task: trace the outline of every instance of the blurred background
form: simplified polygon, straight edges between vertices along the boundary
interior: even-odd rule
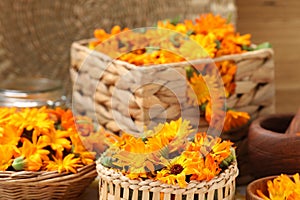
[[[121,1],[113,0],[36,0],[0,0],[0,76],[2,80],[10,78],[27,77],[44,77],[62,80],[67,91],[71,93],[71,84],[69,76],[70,56],[70,49],[72,42],[93,37],[93,29],[98,28],[104,28],[108,30],[114,25],[126,26],[132,28],[153,25],[157,20],[177,17],[194,19],[199,13],[211,12],[228,17],[236,24],[237,30],[243,34],[252,33],[252,41],[257,44],[267,41],[272,44],[275,52],[276,112],[295,112],[298,107],[298,103],[300,99],[300,69],[297,65],[300,60],[298,53],[300,29],[300,2],[296,0],[285,1],[281,0],[252,0],[251,2],[243,0],[182,0],[178,1],[168,0],[126,0]]]

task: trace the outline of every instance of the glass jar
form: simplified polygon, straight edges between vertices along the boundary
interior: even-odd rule
[[[45,106],[54,108],[58,106],[63,107],[67,107],[67,99],[64,92],[61,81],[57,80],[53,80],[45,78],[18,78],[14,79],[10,79],[0,82],[0,107],[40,107]]]

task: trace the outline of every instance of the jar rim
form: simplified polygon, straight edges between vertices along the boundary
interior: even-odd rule
[[[60,80],[56,80],[45,78],[16,78],[14,79],[9,79],[5,80],[0,83],[0,93],[10,96],[10,95],[17,94],[22,95],[20,94],[25,94],[42,93],[49,92],[57,90],[62,89],[62,84]]]

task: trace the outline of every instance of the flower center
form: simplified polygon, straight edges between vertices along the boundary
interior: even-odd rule
[[[176,164],[172,166],[170,170],[171,174],[172,174],[176,175],[181,173],[183,171],[183,167],[179,164]]]

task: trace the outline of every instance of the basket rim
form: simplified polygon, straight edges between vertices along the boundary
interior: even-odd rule
[[[122,173],[110,168],[108,168],[102,165],[99,161],[99,160],[95,163],[97,163],[97,167],[98,177],[101,178],[109,180],[110,178],[113,183],[118,183],[127,182],[133,185],[145,186],[156,187],[177,189],[182,189],[189,190],[196,187],[202,190],[208,191],[213,190],[216,188],[216,184],[219,184],[224,185],[233,180],[238,176],[238,172],[239,172],[237,165],[237,161],[235,161],[226,169],[221,173],[220,174],[209,181],[197,181],[193,180],[188,183],[186,187],[187,188],[181,188],[178,184],[174,185],[164,183],[160,181],[151,179],[139,180],[134,180],[130,179],[123,174]]]
[[[49,185],[53,184],[58,185],[71,185],[69,184],[78,180],[90,177],[95,177],[97,176],[96,169],[96,164],[94,161],[94,163],[84,166],[78,169],[76,174],[63,172],[64,173],[58,173],[58,171],[39,171],[35,172],[31,171],[0,171],[0,185],[20,185],[27,184],[25,185],[33,184],[31,185],[42,184]]]
[[[99,57],[106,62],[110,63],[114,63],[124,65],[130,69],[141,70],[147,70],[155,68],[163,68],[178,67],[182,66],[183,67],[189,65],[195,65],[211,63],[219,62],[228,60],[239,61],[246,59],[259,57],[260,58],[266,58],[273,57],[274,53],[274,52],[273,48],[268,48],[250,51],[245,52],[238,54],[234,54],[226,55],[214,58],[202,58],[198,59],[179,62],[152,65],[142,66],[137,66],[133,64],[120,60],[115,59],[99,51],[96,51],[88,48],[88,42],[95,40],[95,38],[92,38],[88,39],[84,39],[73,42],[71,46],[73,50],[74,49],[79,49],[84,51],[88,53],[88,55],[93,55]]]

